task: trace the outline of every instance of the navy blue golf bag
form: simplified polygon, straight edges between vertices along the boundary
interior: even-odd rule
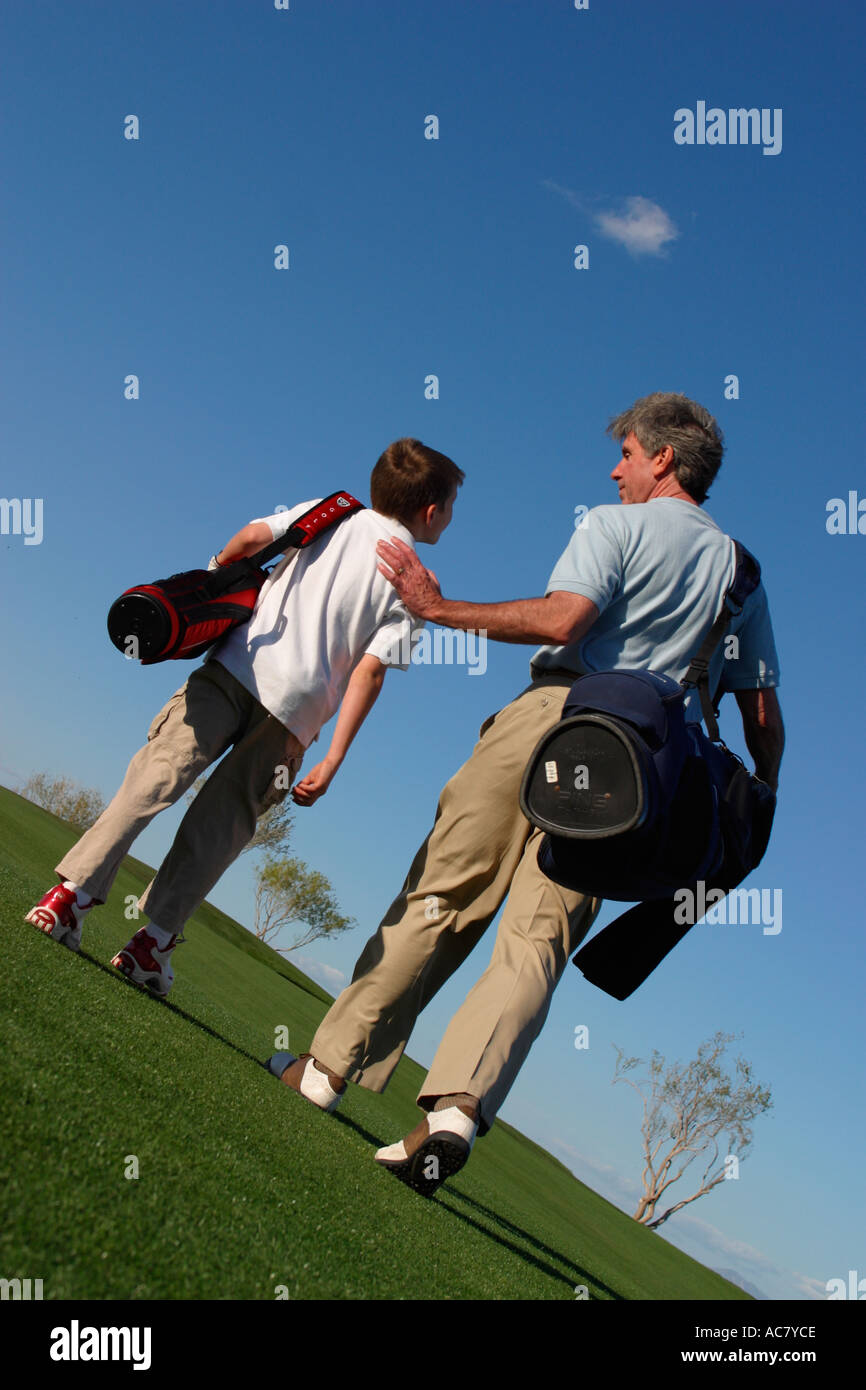
[[[578,952],[574,962],[591,981],[618,998],[627,998],[693,924],[679,922],[675,895],[686,889],[720,890],[713,903],[741,882],[760,861],[769,841],[776,799],[770,787],[753,776],[720,739],[716,720],[719,691],[711,701],[708,688],[708,662],[731,620],[760,581],[759,563],[736,541],[736,570],[721,611],[681,683],[652,671],[607,671],[578,677],[568,694],[560,722],[541,739],[528,763],[520,793],[521,808],[531,823],[546,832],[538,854],[539,867],[556,883],[588,895],[639,904],[603,930]],[[699,723],[685,718],[685,698],[691,687],[697,687],[709,738]]]

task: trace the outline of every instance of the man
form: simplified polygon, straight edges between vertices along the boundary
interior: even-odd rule
[[[557,722],[575,676],[595,669],[652,669],[680,679],[716,615],[734,571],[733,546],[701,506],[722,461],[722,432],[708,411],[680,394],[654,393],[611,421],[607,431],[622,442],[622,457],[612,473],[622,504],[592,508],[554,568],[545,596],[488,605],[445,600],[436,581],[399,539],[378,544],[382,567],[411,613],[461,630],[484,629],[492,640],[543,644],[532,660],[530,686],[483,726],[473,754],[442,791],[434,827],[411,867],[405,884],[357,963],[351,984],[333,1004],[302,1059],[278,1053],[270,1069],[321,1108],[334,1109],[349,1079],[377,1092],[383,1090],[411,1034],[418,1013],[471,951],[508,895],[489,966],[449,1024],[417,1101],[426,1114],[412,1134],[376,1153],[377,1161],[426,1196],[465,1163],[476,1135],[489,1129],[546,1017],[554,987],[596,917],[601,902],[556,886],[536,865],[541,834],[519,813],[518,792],[526,764],[540,737]],[[729,629],[739,640],[739,658],[726,662],[721,647],[710,665],[710,687],[735,691],[757,776],[776,789],[784,736],[777,697],[778,666],[765,591],[759,585]],[[692,699],[688,717],[701,717]]]

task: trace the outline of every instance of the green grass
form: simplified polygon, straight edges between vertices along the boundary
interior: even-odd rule
[[[416,1195],[373,1163],[374,1148],[399,1138],[417,1123],[421,1067],[404,1057],[382,1097],[351,1086],[337,1116],[327,1116],[291,1093],[259,1065],[275,1048],[275,1028],[288,1027],[291,1051],[304,1051],[331,999],[324,991],[224,914],[206,903],[192,920],[176,957],[177,982],[168,1001],[158,1001],[124,981],[106,963],[136,927],[124,918],[125,896],[140,893],[153,871],[128,857],[107,903],[88,917],[78,957],[21,921],[23,916],[54,881],[53,868],[77,836],[68,825],[5,789],[0,789],[0,925],[4,938],[2,1085],[0,1089],[0,1277],[42,1278],[45,1299],[274,1299],[281,1284],[292,1299],[572,1299],[579,1284],[596,1300],[748,1299],[746,1294],[642,1227],[582,1184],[553,1157],[503,1122],[475,1146],[469,1165],[429,1200]],[[138,1178],[124,1176],[137,1158]]]

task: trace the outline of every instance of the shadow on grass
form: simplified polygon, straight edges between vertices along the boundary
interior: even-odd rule
[[[129,980],[118,970],[82,950],[78,953],[79,959],[85,959],[104,973],[118,985],[133,989],[138,994],[149,998],[155,1006],[169,1010],[210,1037],[228,1047],[263,1070],[279,1084],[279,1079],[270,1072],[268,1065],[269,1059],[254,1055],[178,1005]],[[343,1125],[354,1130],[365,1142],[378,1148],[388,1141],[377,1137],[346,1115],[334,1112],[333,1118]],[[308,1104],[303,1097],[298,1096],[298,1101]],[[286,1087],[290,1094],[296,1094],[291,1088]]]
[[[390,1140],[373,1134],[347,1115],[339,1112],[333,1113],[333,1118],[342,1125],[352,1129],[367,1143],[377,1149],[385,1146]]]
[[[457,1189],[442,1187],[436,1197],[437,1204],[459,1220],[464,1222],[560,1283],[566,1285],[571,1293],[576,1282],[586,1283],[608,1295],[611,1300],[622,1301],[622,1295],[561,1252],[552,1248],[513,1222]],[[369,1144],[377,1148],[387,1141],[372,1134],[346,1115],[335,1112],[334,1117],[339,1123],[352,1129]],[[536,1251],[536,1256],[495,1231],[497,1225]],[[454,1199],[474,1209],[479,1219],[444,1200],[443,1196]],[[427,1202],[432,1200],[407,1187],[407,1198]],[[559,1262],[559,1269],[540,1255]]]
[[[439,1199],[439,1204],[445,1207],[460,1219],[483,1231],[492,1239],[518,1254],[522,1258],[572,1288],[572,1278],[576,1276],[581,1281],[592,1285],[609,1295],[612,1300],[623,1301],[621,1295],[561,1252],[553,1249],[511,1221],[459,1190],[450,1187],[447,1195],[473,1208],[491,1223],[500,1226],[541,1253],[555,1260],[573,1273],[569,1276],[498,1235],[486,1225],[482,1225],[471,1216]]]
[[[138,995],[148,998],[157,1006],[172,1012],[208,1035],[259,1066],[266,1068],[266,1062],[250,1053],[243,1048],[176,1004],[148,989],[131,981],[115,968],[106,964],[82,950],[78,953],[79,959],[85,959],[104,973],[117,984],[135,990]]]
[[[568,1256],[550,1247],[508,1219],[457,1189],[451,1188],[438,1194],[437,1203],[452,1215],[566,1287],[571,1291],[575,1280],[589,1284],[609,1295],[612,1300],[621,1300],[621,1295],[577,1264]],[[254,1055],[179,1006],[130,981],[115,969],[81,950],[78,957],[86,960],[119,985],[134,989],[138,994],[150,998],[155,1005],[168,1010],[211,1037],[268,1072],[267,1061]],[[386,1141],[373,1134],[347,1115],[335,1112],[333,1117],[339,1124],[352,1130],[368,1144],[378,1149]],[[495,1231],[497,1225],[539,1253],[534,1254]],[[478,1213],[479,1219],[454,1205],[453,1200],[464,1204]],[[425,1201],[431,1200],[413,1192],[416,1200]],[[558,1262],[558,1268],[542,1256]],[[442,1200],[446,1195],[451,1201]]]
[[[323,1000],[320,993],[316,992],[315,988],[310,988],[304,983],[302,979],[296,980],[276,969],[276,967],[266,962],[260,962],[280,979],[292,987],[301,990],[306,993],[316,1002],[320,1004],[324,1003],[329,1008],[332,1001]]]

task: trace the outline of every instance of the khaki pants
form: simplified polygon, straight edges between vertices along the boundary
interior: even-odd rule
[[[299,771],[305,748],[215,659],[197,668],[155,717],[148,732],[146,745],[133,757],[121,787],[105,811],[56,867],[56,873],[80,886],[98,902],[105,902],[123,859],[133,842],[155,815],[175,803],[209,765],[231,748],[187,810],[167,857],[139,901],[139,907],[162,928],[178,933],[254,834],[257,819],[268,807],[283,800]]]
[[[573,676],[550,676],[536,682],[484,726],[472,756],[442,790],[433,830],[418,852],[402,890],[358,960],[351,983],[328,1012],[309,1047],[312,1054],[334,1072],[375,1092],[383,1091],[410,1037],[418,1014],[475,947],[508,894],[490,964],[449,1025],[417,1100],[428,1111],[438,1096],[464,1092],[479,1098],[482,1134],[490,1127],[546,1018],[552,994],[570,956],[589,931],[601,901],[561,888],[542,875],[536,860],[542,833],[532,828],[519,809],[518,794],[525,767],[539,738],[558,721]]]

